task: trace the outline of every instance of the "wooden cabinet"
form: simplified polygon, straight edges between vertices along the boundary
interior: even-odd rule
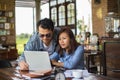
[[[115,78],[119,78],[120,80],[120,61],[119,63],[120,59],[120,41],[107,41],[103,43],[105,44],[103,46],[104,50],[103,48],[104,57],[103,55],[104,60],[103,58],[104,61],[103,74],[107,76]]]

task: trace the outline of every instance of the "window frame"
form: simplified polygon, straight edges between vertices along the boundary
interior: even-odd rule
[[[64,0],[62,1],[66,1],[58,4],[58,1],[60,0],[50,0],[49,4],[50,2],[49,6],[50,12],[50,18],[54,21],[52,16],[56,14],[54,14],[53,15],[52,9],[55,8],[56,8],[56,12],[58,13],[56,13],[57,18],[55,23],[55,27],[60,27],[61,28],[66,27],[70,27],[71,29],[75,29],[75,34],[76,32],[76,0]],[[64,12],[65,16],[64,14],[65,18],[60,18],[60,17],[59,13],[60,15],[59,8],[62,6],[66,7],[65,8],[65,14]],[[68,17],[68,11],[74,11],[74,16]],[[74,22],[73,20],[73,24],[68,24],[68,22],[69,18],[73,18]],[[73,9],[69,9],[67,8],[68,6],[69,5],[72,4],[74,8],[75,9],[71,8]],[[60,20],[66,21],[65,22],[65,25],[62,25],[58,22],[60,22]],[[55,4],[53,5],[51,5],[51,1],[52,1],[56,2],[56,6]],[[62,15],[62,12],[61,13]],[[64,19],[65,20],[63,20],[63,19]],[[57,24],[57,25],[56,26],[56,24]]]

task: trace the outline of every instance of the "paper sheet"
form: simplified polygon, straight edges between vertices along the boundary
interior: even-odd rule
[[[74,77],[72,74],[72,72],[75,70],[66,70],[64,73],[66,77]],[[90,74],[87,70],[83,70],[83,77],[86,77],[90,75]]]

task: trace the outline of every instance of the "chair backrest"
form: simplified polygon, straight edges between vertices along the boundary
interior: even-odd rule
[[[12,67],[12,63],[11,65],[10,61],[6,60],[0,60],[0,68],[8,68]]]
[[[120,78],[120,41],[114,41],[110,42],[112,41],[106,41],[108,42],[104,42],[103,47],[104,57],[104,61],[103,74],[110,77],[116,78]]]

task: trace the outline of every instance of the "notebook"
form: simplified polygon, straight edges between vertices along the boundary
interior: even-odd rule
[[[35,75],[43,75],[51,71],[52,71],[52,67],[50,62],[49,55],[47,51],[24,51],[25,59],[27,63],[29,66],[29,74],[32,75],[30,74]]]

